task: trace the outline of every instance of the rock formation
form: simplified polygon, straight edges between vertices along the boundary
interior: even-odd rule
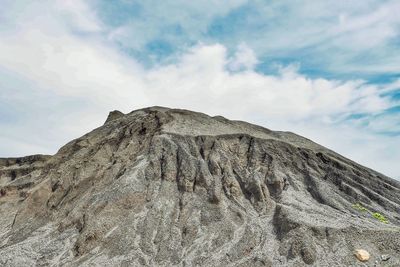
[[[104,125],[65,145],[53,156],[38,155],[19,158],[0,159],[0,266],[221,266],[353,266],[376,265],[400,266],[400,183],[343,157],[307,139],[292,133],[273,131],[248,123],[182,110],[152,107],[125,114],[113,110]],[[370,260],[362,264],[354,255],[354,251],[361,248],[369,252]],[[381,255],[388,255],[385,262],[381,259]]]

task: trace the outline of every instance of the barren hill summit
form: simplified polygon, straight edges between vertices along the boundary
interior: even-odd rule
[[[103,126],[65,145],[54,156],[36,155],[19,158],[0,158],[0,266],[307,266],[400,266],[400,182],[358,164],[295,133],[273,131],[252,124],[185,110],[151,107],[124,114],[118,111],[111,112]],[[370,259],[362,264],[354,255],[356,248],[369,251]]]

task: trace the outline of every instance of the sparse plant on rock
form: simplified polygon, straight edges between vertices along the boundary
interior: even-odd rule
[[[384,223],[388,223],[389,222],[385,216],[379,213],[375,212],[371,214],[373,215],[372,216],[380,221]]]
[[[365,207],[360,204],[361,203],[357,203],[351,206],[353,207],[353,208],[361,212],[367,212],[373,216],[371,217],[373,217],[381,222],[386,223],[386,224],[389,223],[388,219],[383,215],[377,212],[372,212]]]
[[[359,203],[357,203],[352,206],[352,207],[357,210],[361,212],[368,212],[370,211]]]

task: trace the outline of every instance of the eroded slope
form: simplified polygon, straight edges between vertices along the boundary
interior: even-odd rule
[[[112,112],[103,126],[61,148],[57,154],[51,157],[39,156],[21,159],[5,159],[0,161],[0,203],[1,221],[0,265],[10,266],[33,265],[77,265],[182,266],[298,266],[309,264],[323,266],[359,264],[352,254],[355,248],[362,247],[371,251],[371,265],[383,254],[391,254],[388,264],[395,266],[400,260],[400,217],[400,186],[398,182],[357,164],[304,138],[291,133],[275,132],[243,122],[230,121],[221,117],[210,117],[205,114],[155,107],[128,113]],[[355,203],[385,216],[390,223],[381,223],[366,212],[362,212],[354,208]]]

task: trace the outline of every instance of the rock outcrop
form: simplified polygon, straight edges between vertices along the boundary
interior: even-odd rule
[[[365,264],[383,264],[381,255],[389,255],[385,265],[400,266],[400,183],[341,156],[307,139],[292,133],[272,131],[250,124],[183,110],[152,107],[123,114],[117,111],[112,112],[104,125],[62,147],[54,156],[39,155],[20,158],[0,159],[0,266],[216,266],[357,266],[361,264],[354,255],[355,249],[364,248],[370,253],[370,260]],[[381,215],[386,221],[377,219],[377,214]]]

